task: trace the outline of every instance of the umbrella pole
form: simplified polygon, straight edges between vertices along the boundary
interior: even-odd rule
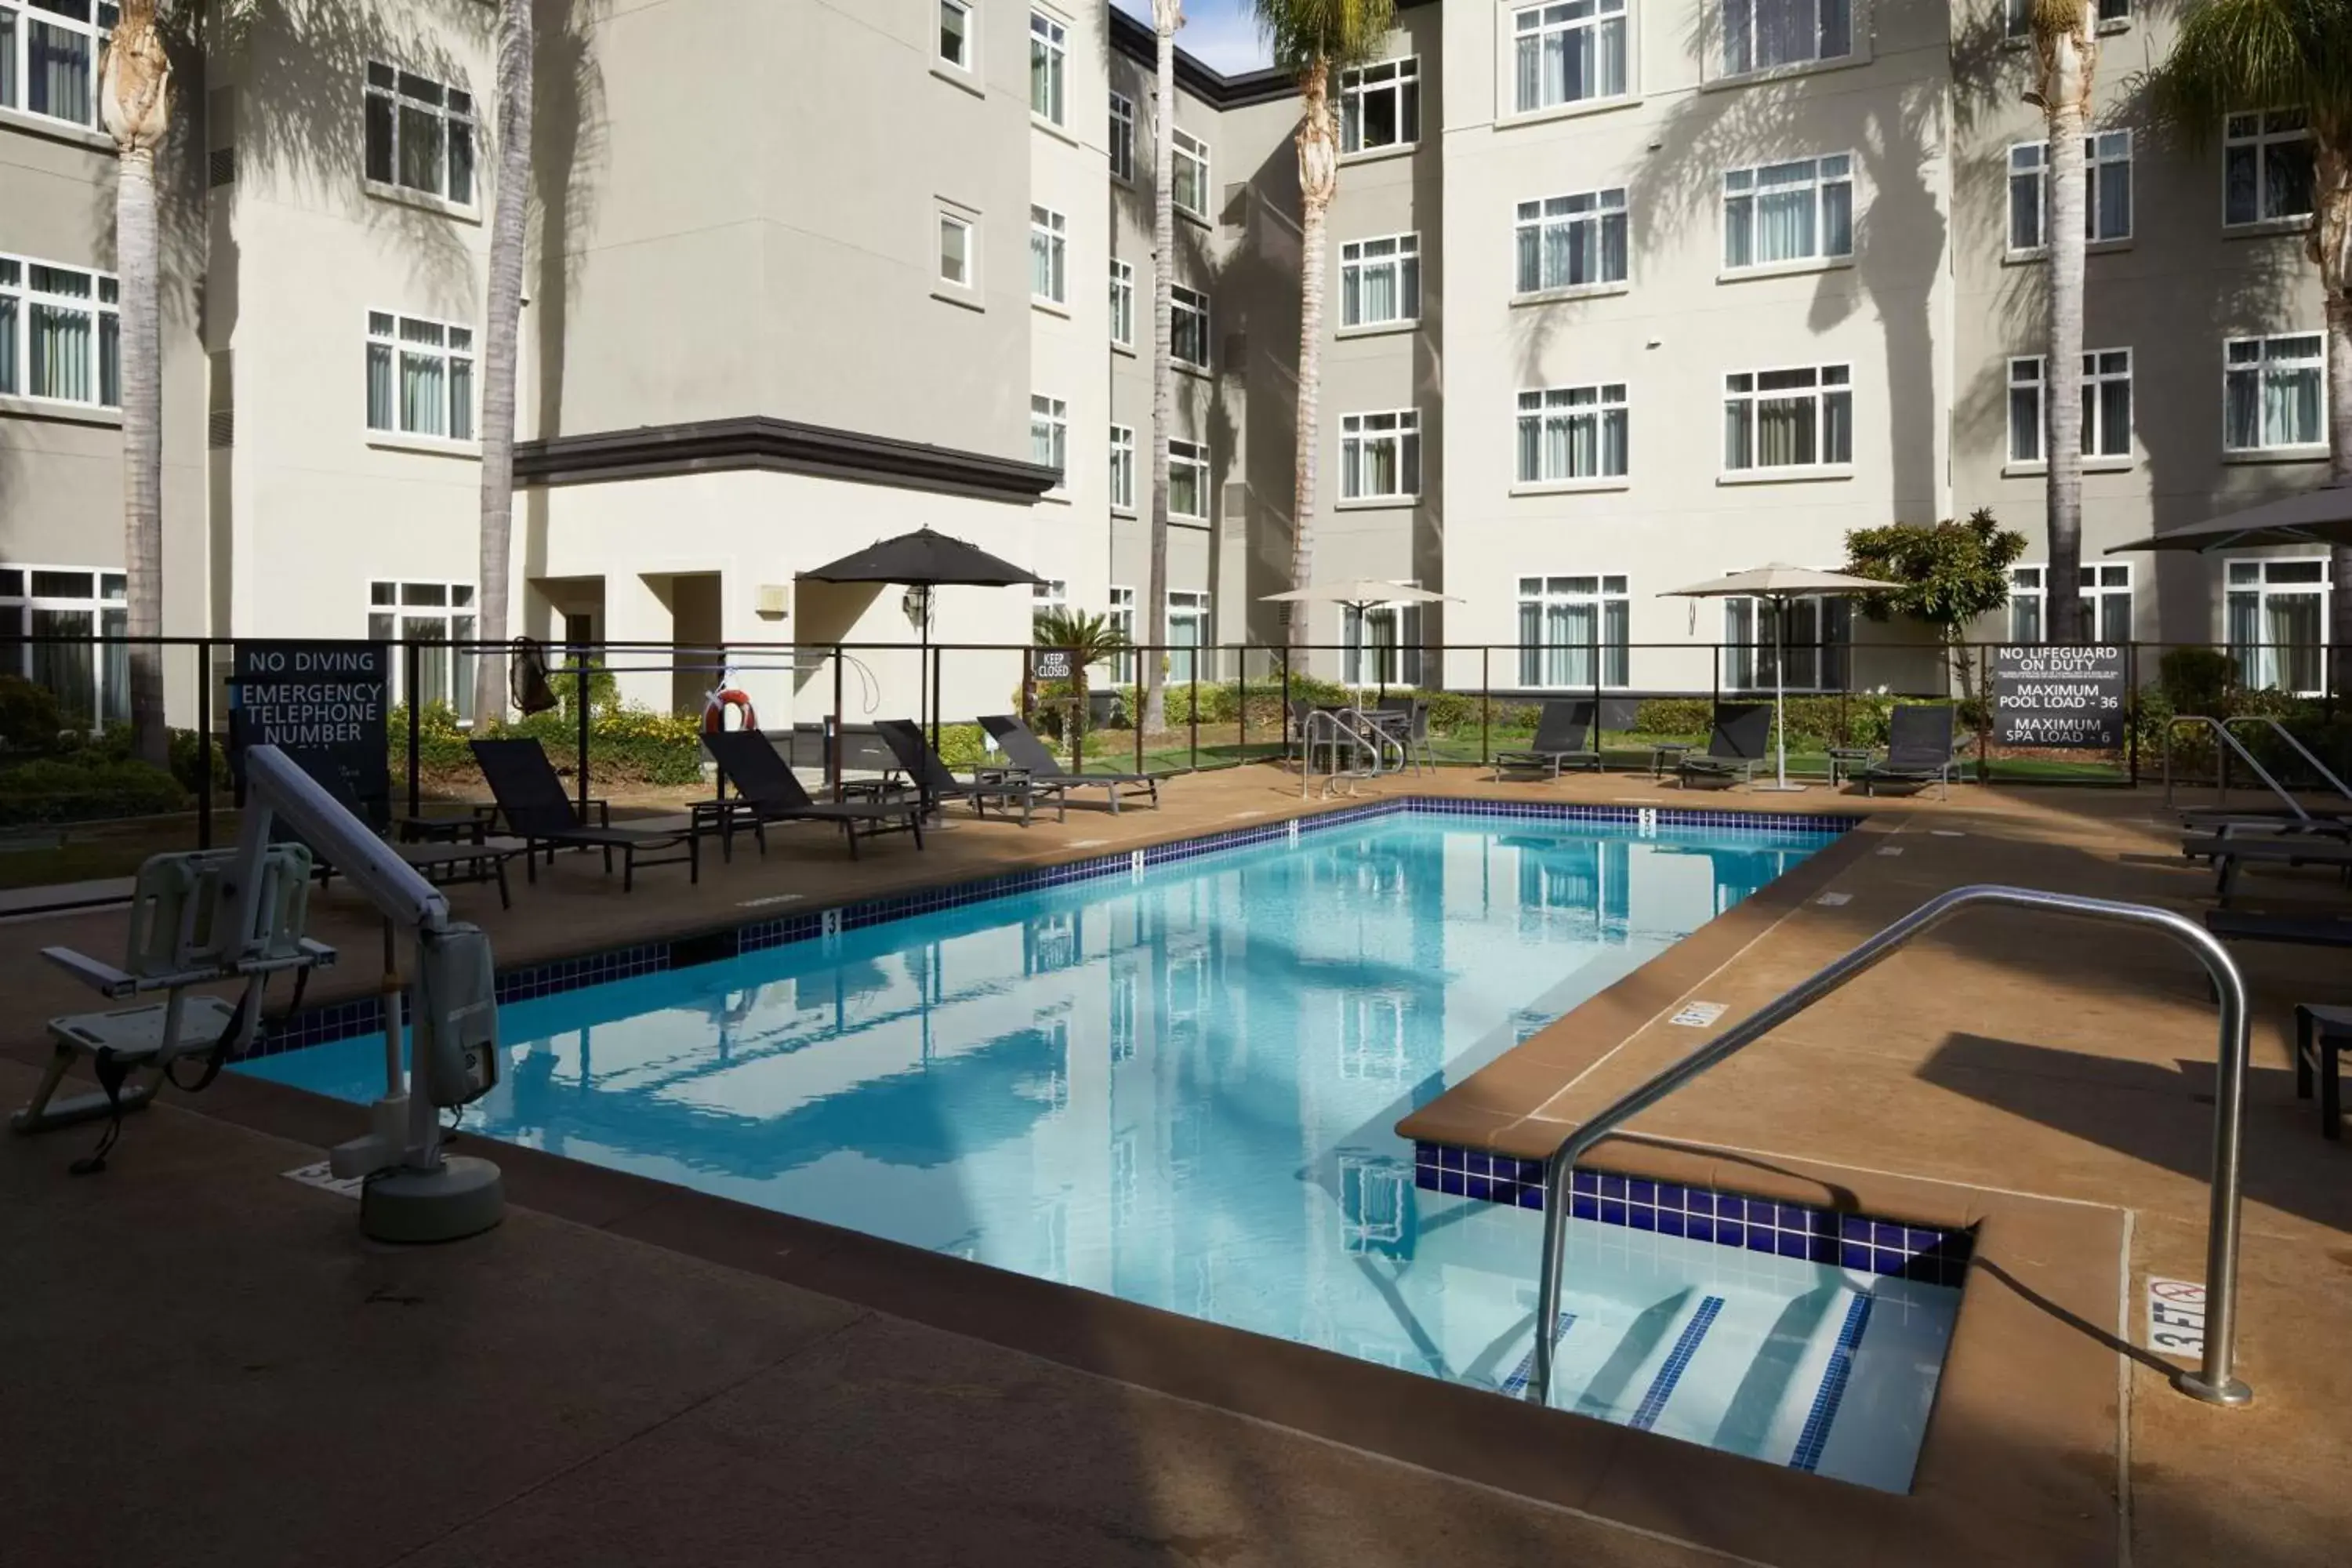
[[[1776,738],[1776,780],[1772,784],[1761,787],[1777,793],[1802,791],[1808,786],[1790,784],[1786,773],[1785,691],[1786,675],[1786,614],[1789,604],[1788,597],[1776,595],[1770,599],[1775,610],[1775,640],[1776,653],[1774,724]]]

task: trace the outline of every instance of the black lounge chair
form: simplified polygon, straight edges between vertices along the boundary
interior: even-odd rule
[[[1501,781],[1507,773],[1531,773],[1556,779],[1564,767],[1574,763],[1599,770],[1601,757],[1592,743],[1597,705],[1591,699],[1547,700],[1542,706],[1534,735],[1528,747],[1497,752],[1494,759],[1496,783]]]
[[[2210,933],[2221,939],[2330,947],[2352,947],[2352,917],[2285,915],[2218,910],[2206,911],[2202,921]]]
[[[1003,808],[1017,802],[1023,825],[1029,826],[1036,798],[1052,795],[1060,811],[1056,820],[1066,820],[1066,801],[1059,790],[1010,769],[1001,777],[959,778],[929,742],[922,731],[913,721],[895,720],[878,721],[875,727],[891,752],[899,768],[913,783],[925,811],[934,810],[948,800],[969,800],[976,815],[983,815],[992,800]]]
[[[922,847],[919,802],[909,800],[875,800],[832,803],[815,801],[772,743],[756,730],[705,733],[701,740],[720,772],[720,796],[715,801],[697,803],[696,814],[715,819],[724,856],[731,860],[731,838],[738,825],[751,827],[763,857],[766,851],[764,826],[769,822],[803,820],[838,823],[845,832],[853,859],[858,856],[857,837],[888,831],[911,831],[918,848]],[[730,798],[724,791],[730,782],[737,794]]]
[[[554,850],[563,847],[600,848],[609,874],[614,849],[622,850],[625,890],[632,890],[640,852],[682,847],[683,853],[645,859],[646,866],[688,863],[692,882],[698,883],[698,838],[690,826],[685,831],[583,826],[559,777],[536,739],[477,740],[469,743],[509,833],[526,842],[526,867],[530,879],[536,879],[536,850],[546,848],[551,864]]]
[[[1106,790],[1111,813],[1118,814],[1126,796],[1147,794],[1156,809],[1161,775],[1135,773],[1073,773],[1065,768],[1052,752],[1017,716],[983,716],[979,721],[1014,767],[1022,770],[1035,785],[1057,789],[1066,800],[1069,789],[1097,787]]]
[[[1684,755],[1678,764],[1678,779],[1683,787],[1688,788],[1694,775],[1727,782],[1752,782],[1755,772],[1767,764],[1773,710],[1770,703],[1727,703],[1717,705],[1713,728],[1706,752]]]
[[[2339,875],[2352,879],[2352,845],[2339,839],[2307,834],[2238,834],[2185,836],[2181,845],[2183,856],[2189,859],[2210,858],[2217,873],[2215,893],[2225,906],[2236,890],[2236,881],[2244,864],[2259,862],[2289,866],[2319,865],[2336,868]]]
[[[1897,784],[1923,788],[1931,782],[1939,785],[1939,798],[1948,798],[1948,783],[1957,764],[1955,758],[1954,709],[1948,705],[1896,705],[1890,717],[1889,742],[1885,756],[1854,775],[1867,796],[1880,784]]]

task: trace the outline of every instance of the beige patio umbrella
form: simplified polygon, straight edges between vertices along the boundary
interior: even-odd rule
[[[1373,608],[1391,604],[1421,605],[1442,602],[1459,603],[1460,599],[1436,591],[1396,582],[1360,578],[1318,584],[1262,596],[1262,602],[1312,604],[1333,604],[1357,610],[1360,616]],[[1358,700],[1360,704],[1360,681]]]
[[[1692,585],[1660,595],[1688,597],[1754,597],[1773,601],[1776,647],[1775,689],[1776,778],[1772,784],[1755,787],[1782,792],[1801,791],[1809,786],[1789,782],[1786,772],[1785,714],[1785,626],[1790,600],[1805,597],[1848,595],[1899,589],[1902,584],[1780,563],[1771,563]]]

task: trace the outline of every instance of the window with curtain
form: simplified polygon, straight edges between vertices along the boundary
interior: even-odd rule
[[[1135,589],[1130,587],[1114,585],[1109,587],[1108,617],[1112,626],[1123,635],[1131,646],[1137,636]],[[1110,660],[1113,682],[1123,684],[1136,679],[1135,657],[1132,651],[1121,651]]]
[[[1420,312],[1420,268],[1417,233],[1346,242],[1340,247],[1341,325],[1349,327],[1417,321]]]
[[[1120,92],[1111,91],[1108,95],[1108,155],[1112,177],[1131,184],[1135,177],[1136,135],[1136,111],[1133,100]]]
[[[1057,125],[1065,123],[1065,78],[1066,59],[1066,28],[1061,22],[1034,10],[1030,17],[1030,106],[1034,114]]]
[[[2129,457],[2131,449],[2131,350],[2090,351],[2084,355],[2081,391],[2083,405],[2081,452],[2086,457]],[[2015,356],[2008,362],[2009,459],[2012,464],[2042,462],[2045,423],[2043,405],[2044,361],[2042,356]]]
[[[2323,689],[2329,584],[2326,557],[2305,558],[2235,559],[2226,562],[2226,622],[2231,651],[2246,685],[2315,696]]]
[[[126,636],[125,578],[122,573],[96,568],[12,564],[0,567],[0,673],[20,677],[49,691],[57,700],[61,718],[77,729],[102,728],[128,722],[128,647],[124,644],[103,645],[99,639]]]
[[[943,282],[967,289],[973,287],[972,262],[974,251],[973,222],[967,216],[943,212],[939,215],[940,255],[940,278]]]
[[[0,107],[88,128],[100,128],[98,85],[105,44],[120,16],[116,5],[88,0],[0,0]]]
[[[473,585],[441,582],[375,582],[371,583],[367,636],[371,640],[421,645],[417,667],[417,690],[407,690],[408,661],[404,655],[391,658],[394,700],[405,705],[450,705],[461,725],[473,721],[474,649],[455,645],[473,643],[477,636],[476,596]]]
[[[113,275],[16,257],[0,256],[0,394],[102,407],[121,406],[119,288]]]
[[[1171,590],[1168,595],[1169,679],[1187,683],[1195,678],[1211,679],[1211,672],[1202,666],[1197,650],[1206,647],[1209,632],[1210,595],[1206,591]]]
[[[2225,344],[2225,448],[2236,453],[2317,446],[2326,440],[2325,342],[2322,335],[2314,333],[2228,340]]]
[[[1058,477],[1055,487],[1060,489],[1066,479],[1067,436],[1067,406],[1065,399],[1038,395],[1032,395],[1030,424],[1033,463],[1053,469]]]
[[[1517,429],[1517,482],[1526,485],[1623,477],[1628,471],[1629,421],[1625,383],[1532,390],[1518,393]]]
[[[1563,3],[1525,7],[1513,13],[1515,110],[1526,113],[1562,105],[1623,96],[1628,89],[1627,0],[1567,0]]]
[[[1852,463],[1853,405],[1849,366],[1836,365],[1730,374],[1726,376],[1726,414],[1725,469],[1731,472],[1839,467]]]
[[[1619,187],[1555,196],[1516,204],[1516,292],[1528,294],[1555,289],[1624,283],[1628,275],[1627,191]]]
[[[1844,58],[1852,53],[1851,0],[1723,0],[1723,72],[1732,74]]]
[[[1339,94],[1340,149],[1343,155],[1416,143],[1419,137],[1419,83],[1417,58],[1407,58],[1343,71]]]
[[[1340,462],[1342,499],[1411,499],[1420,492],[1420,448],[1417,410],[1345,415],[1341,420]]]
[[[1170,440],[1170,494],[1169,510],[1171,516],[1197,521],[1208,518],[1209,456],[1206,445],[1173,439]]]
[[[1517,585],[1519,685],[1528,688],[1582,688],[1628,685],[1630,605],[1627,576],[1621,574],[1520,577]]]
[[[1109,427],[1109,464],[1108,474],[1109,505],[1115,510],[1133,512],[1136,505],[1136,445],[1133,427],[1112,424]]]
[[[2227,117],[2224,126],[2224,224],[2232,226],[2306,217],[2315,211],[2315,165],[2307,110],[2299,107],[2236,113]]]
[[[1366,606],[1342,605],[1343,679],[1352,685],[1370,684],[1416,686],[1423,684],[1423,605],[1389,604]]]
[[[1109,307],[1110,336],[1113,342],[1124,347],[1132,347],[1134,342],[1135,311],[1135,290],[1132,265],[1113,258],[1109,263]]]
[[[2080,595],[2092,614],[2093,636],[2101,643],[2120,645],[2133,639],[2134,610],[2130,563],[2103,563],[2080,567]],[[2010,642],[2036,645],[2044,639],[2046,582],[2046,567],[2040,565],[2021,565],[2012,569],[2008,633]]]
[[[969,0],[938,0],[939,20],[938,58],[944,62],[967,71],[971,68],[972,16]]]
[[[465,205],[475,204],[475,108],[470,93],[387,64],[371,61],[367,64],[364,111],[364,168],[369,180],[410,189]]]
[[[1210,301],[1206,294],[1180,286],[1171,286],[1171,358],[1178,363],[1202,370],[1209,367],[1211,334]]]
[[[2085,237],[2094,243],[2129,239],[2133,223],[2132,134],[2127,130],[2095,133],[2084,138],[2086,194]],[[2049,204],[2048,153],[2046,142],[2013,145],[2009,151],[2008,248],[2014,253],[2038,252],[2047,244]]]
[[[1030,226],[1033,298],[1057,304],[1066,304],[1066,217],[1062,214],[1034,204],[1030,208]]]
[[[368,312],[366,416],[368,429],[461,441],[474,440],[474,353],[470,328],[386,312]]]
[[[1786,628],[1777,626],[1776,600],[1751,598],[1725,598],[1726,687],[1743,691],[1771,690],[1778,683],[1785,647],[1786,688],[1792,690],[1835,689],[1846,683],[1846,651],[1851,639],[1852,601],[1842,597],[1806,597],[1790,601]]]
[[[1174,166],[1171,195],[1173,205],[1195,217],[1205,220],[1209,215],[1208,195],[1210,187],[1211,154],[1208,143],[1178,127],[1171,132]]]
[[[1851,154],[1836,154],[1727,172],[1724,177],[1725,267],[1734,268],[1850,258],[1853,247],[1853,184]]]

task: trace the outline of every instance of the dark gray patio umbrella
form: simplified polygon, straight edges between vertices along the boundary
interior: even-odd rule
[[[895,584],[924,590],[920,627],[921,647],[919,684],[933,746],[939,745],[939,728],[929,684],[929,631],[932,607],[929,595],[942,584],[1002,587],[1041,583],[1034,574],[966,542],[927,527],[873,544],[822,567],[800,574],[801,579],[840,584],[865,583]]]
[[[2331,480],[2313,489],[2107,549],[2106,553],[2146,551],[2209,551],[2280,545],[2352,544],[2352,481]]]

